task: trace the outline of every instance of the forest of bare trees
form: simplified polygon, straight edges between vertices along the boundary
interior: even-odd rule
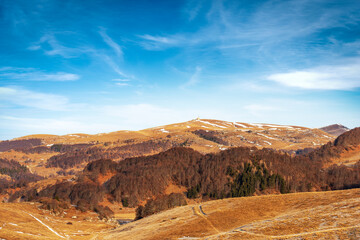
[[[185,187],[187,191],[182,195],[192,198],[214,199],[232,197],[250,196],[254,194],[298,192],[305,191],[332,190],[360,187],[360,162],[352,166],[334,165],[324,169],[324,164],[344,150],[349,149],[360,144],[360,127],[340,136],[335,142],[327,144],[307,154],[292,157],[290,154],[270,149],[261,149],[245,147],[232,148],[219,153],[203,155],[189,148],[176,147],[155,155],[130,158],[117,162],[110,160],[98,160],[90,162],[75,182],[63,182],[47,187],[39,192],[35,189],[26,192],[20,191],[14,194],[12,199],[21,198],[27,201],[32,201],[42,198],[57,199],[74,204],[83,211],[101,209],[98,204],[107,196],[109,201],[115,201],[131,207],[136,207],[142,200],[159,198],[159,200],[148,202],[148,207],[144,206],[140,208],[138,215],[142,217],[155,210],[150,209],[160,209],[167,204],[164,195],[165,189],[170,183]],[[111,178],[103,184],[97,181],[101,176],[111,174]]]

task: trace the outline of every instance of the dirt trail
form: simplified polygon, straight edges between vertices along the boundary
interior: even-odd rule
[[[199,207],[194,207],[192,208],[194,212],[194,214],[202,218],[207,222],[209,226],[219,234],[222,232],[220,231],[219,231],[207,217],[207,216],[203,211],[201,205],[197,206]]]

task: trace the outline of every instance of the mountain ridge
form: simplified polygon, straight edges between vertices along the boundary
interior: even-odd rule
[[[321,130],[328,133],[329,134],[336,136],[336,137],[339,136],[344,133],[350,130],[350,129],[340,124],[334,124],[319,128]]]

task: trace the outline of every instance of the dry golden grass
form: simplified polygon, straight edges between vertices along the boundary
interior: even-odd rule
[[[90,239],[100,232],[114,227],[111,225],[98,220],[97,219],[97,215],[93,213],[81,213],[73,209],[68,211],[61,216],[56,216],[50,215],[48,211],[40,210],[36,207],[36,204],[24,203],[0,203],[0,239],[14,240],[15,239],[85,239]],[[76,219],[71,217],[76,216]]]
[[[25,139],[38,138],[42,139],[44,145],[61,144],[91,143],[103,148],[110,148],[116,146],[123,146],[129,144],[126,140],[131,140],[131,143],[139,143],[150,140],[165,139],[181,145],[186,142],[186,146],[191,148],[204,154],[211,153],[215,153],[228,148],[241,146],[250,147],[294,150],[309,147],[317,147],[334,139],[334,137],[318,129],[311,129],[303,127],[293,126],[285,126],[269,124],[258,124],[236,123],[218,120],[202,119],[197,119],[186,122],[179,123],[136,131],[120,131],[108,133],[91,135],[85,134],[71,134],[60,136],[42,134],[25,136],[17,139]],[[28,167],[31,172],[47,178],[52,177],[57,177],[61,168],[45,168],[46,163],[49,158],[60,153],[53,153],[29,154],[18,151],[11,150],[6,152],[0,152],[0,158],[12,159]],[[202,138],[191,132],[200,129],[205,130],[220,131],[223,140],[229,143],[228,147]],[[67,170],[77,172],[82,171],[87,163],[85,162]],[[146,153],[146,155],[156,154],[157,152]],[[347,162],[353,162],[348,157]],[[335,161],[341,162],[339,159]]]
[[[225,139],[232,146],[255,146],[259,148],[268,147],[276,149],[288,149],[292,150],[309,147],[317,147],[335,138],[335,137],[326,133],[321,130],[295,126],[285,126],[270,124],[253,124],[206,119],[197,119],[186,122],[173,124],[146,129],[138,131],[121,131],[91,135],[85,134],[70,134],[61,136],[44,134],[40,135],[31,135],[22,137],[17,139],[41,138],[45,144],[64,144],[87,143],[110,143],[110,146],[115,146],[123,145],[125,140],[132,139],[134,143],[146,141],[152,139],[157,139],[170,137],[174,142],[182,143],[187,140],[192,144],[189,146],[203,153],[217,152],[228,147],[200,138],[190,132],[200,129],[206,130],[223,131]]]
[[[0,203],[0,239],[125,239],[154,239],[289,239],[360,239],[360,189],[339,191],[325,192],[300,193],[281,195],[271,195],[217,200],[180,207],[147,217],[138,221],[114,228],[114,224],[98,221],[95,213],[81,213],[73,208],[58,216],[51,215],[48,211],[39,210],[35,204],[27,203]],[[119,209],[115,215],[115,219],[132,219],[135,213],[133,209],[125,208]]]
[[[181,207],[166,211],[120,227],[115,230],[100,234],[96,239],[225,239],[327,239],[331,238],[344,239],[360,239],[360,189],[339,191],[300,193],[281,195],[273,195],[226,199]]]
[[[45,166],[47,159],[59,153],[44,153],[38,154],[36,153],[32,154],[28,154],[12,150],[10,151],[4,152],[0,152],[0,158],[11,159],[16,161],[23,165],[27,166],[31,173],[32,172],[44,177],[47,177],[51,175],[58,175],[55,173],[61,169],[59,168],[46,168]]]

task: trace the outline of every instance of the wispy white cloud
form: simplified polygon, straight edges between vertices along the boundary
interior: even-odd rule
[[[159,43],[172,44],[177,42],[176,40],[166,37],[158,36],[154,36],[146,34],[144,35],[143,35],[138,36],[144,39]]]
[[[16,116],[0,115],[0,122],[8,127],[15,136],[21,136],[33,134],[56,134],[61,135],[73,133],[85,133],[92,134],[96,133],[113,131],[120,130],[116,128],[116,124],[103,123],[99,122],[89,122],[84,119],[70,118],[66,117],[56,118],[50,118],[22,117]]]
[[[112,79],[112,81],[121,82],[128,82],[132,80],[128,79],[125,79],[115,78],[117,79]]]
[[[47,73],[37,70],[33,68],[26,68],[6,67],[2,67],[4,68],[0,68],[0,79],[12,80],[33,81],[74,81],[79,80],[80,76],[76,74],[63,72],[51,73]]]
[[[114,72],[115,72],[122,77],[127,78],[132,78],[132,77],[128,75],[121,70],[119,66],[110,56],[102,54],[102,55],[99,56],[103,59],[104,62],[108,64],[108,66],[112,68]]]
[[[112,105],[104,106],[101,108],[103,116],[107,116],[108,119],[113,119],[121,125],[118,126],[126,126],[125,129],[142,129],[148,127],[153,127],[161,125],[166,124],[183,121],[187,121],[194,118],[198,116],[210,117],[217,112],[212,108],[211,111],[203,109],[192,109],[188,108],[182,109],[175,109],[157,105],[145,103],[138,103],[140,104],[118,105]]]
[[[193,21],[198,15],[200,11],[203,6],[203,0],[189,0],[184,10],[184,12],[187,16],[189,21]]]
[[[181,45],[186,44],[186,40],[182,42],[182,36],[180,35],[166,36],[155,36],[147,34],[143,35],[138,35],[138,37],[142,39],[141,43],[140,43],[142,47],[148,50],[161,50],[170,47],[178,46]]]
[[[50,33],[47,33],[42,36],[39,41],[36,42],[29,46],[27,49],[32,51],[43,50],[45,54],[50,56],[59,55],[65,58],[73,58],[78,56],[90,50],[83,47],[71,48],[65,46],[58,41],[54,34]]]
[[[125,82],[118,82],[116,83],[115,84],[115,85],[120,86],[130,86],[130,84]]]
[[[61,134],[77,133],[81,132],[86,133],[99,133],[123,130],[136,130],[184,121],[190,120],[198,116],[209,118],[213,118],[216,113],[213,109],[209,110],[199,110],[186,108],[184,109],[174,109],[147,103],[138,103],[140,104],[118,105],[92,105],[85,108],[78,108],[79,115],[63,113],[57,117],[48,116],[50,115],[34,117],[32,114],[28,115],[24,115],[24,111],[18,112],[14,111],[6,114],[0,114],[0,126],[6,126],[7,129],[6,134],[11,137],[17,137],[29,134],[37,134],[41,133],[52,134]]]
[[[123,59],[123,52],[121,46],[108,36],[104,28],[100,28],[100,31],[98,32],[106,44],[110,46],[114,50],[115,54],[111,54],[103,49],[99,48],[95,48],[91,46],[85,44],[80,46],[74,47],[68,47],[62,42],[57,39],[54,33],[49,33],[45,34],[41,37],[39,41],[34,43],[26,49],[33,51],[41,50],[44,51],[45,55],[53,56],[57,55],[61,56],[65,58],[73,58],[78,57],[82,55],[86,55],[94,62],[100,61],[105,63],[115,72],[122,77],[128,78],[130,79],[134,77],[125,73],[120,66]],[[65,32],[63,33],[57,33],[60,34],[74,34],[72,33]]]
[[[103,39],[105,43],[107,43],[115,52],[118,57],[123,58],[123,53],[122,49],[119,44],[117,44],[108,34],[107,36],[106,30],[102,27],[101,26],[99,33]]]
[[[33,108],[45,110],[58,111],[64,111],[69,109],[69,101],[66,97],[59,95],[44,93],[36,92],[23,89],[16,87],[0,87],[0,100],[14,104],[18,106],[28,107]]]
[[[280,43],[292,43],[322,32],[322,31],[336,27],[346,29],[352,24],[356,23],[359,19],[354,17],[357,11],[353,4],[348,4],[336,9],[329,8],[324,0],[316,1],[293,0],[287,1],[267,1],[256,4],[256,8],[244,10],[244,4],[234,1],[232,3],[219,0],[215,0],[205,2],[211,5],[203,9],[209,9],[206,14],[199,16],[199,7],[192,1],[188,2],[188,9],[189,19],[198,18],[203,17],[208,22],[196,30],[187,32],[178,32],[171,34],[146,34],[140,35],[141,39],[140,45],[149,50],[164,50],[170,47],[182,47],[186,49],[190,46],[203,46],[207,48],[211,48],[223,50],[235,57],[244,57],[244,55],[240,56],[238,52],[234,52],[234,48],[242,48],[251,46],[255,47],[247,52],[252,52],[253,59],[258,54],[267,58],[276,58],[286,54],[289,55],[289,50],[298,53],[304,50],[308,51],[306,42],[302,41],[294,47],[285,47],[282,50],[278,47]],[[321,49],[324,46],[316,46]],[[312,46],[314,52],[316,47]]]
[[[200,82],[200,77],[202,70],[202,68],[198,66],[197,66],[194,73],[192,74],[190,78],[186,83],[181,86],[181,88],[185,88],[196,85],[196,84]]]
[[[301,70],[296,70],[288,72],[272,74],[267,77],[267,79],[286,86],[307,89],[332,90],[349,90],[360,87],[360,61],[356,61],[355,63],[351,63],[346,65],[324,66],[313,68]]]

